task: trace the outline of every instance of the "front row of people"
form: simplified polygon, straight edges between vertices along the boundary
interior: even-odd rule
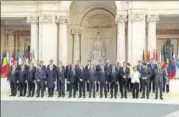
[[[8,79],[10,82],[11,96],[16,96],[18,88],[20,92],[20,96],[26,96],[26,91],[28,88],[28,97],[33,97],[35,92],[35,86],[37,86],[37,97],[41,96],[43,97],[47,86],[48,88],[48,96],[53,97],[55,88],[57,83],[58,95],[60,97],[65,97],[65,82],[66,80],[69,90],[69,98],[76,97],[77,87],[79,91],[79,98],[86,97],[86,87],[88,86],[89,99],[90,97],[96,98],[96,84],[99,84],[100,94],[100,98],[104,97],[107,98],[108,91],[110,92],[111,98],[117,98],[118,89],[120,89],[121,94],[121,98],[127,98],[127,87],[128,79],[131,78],[132,88],[132,94],[133,98],[139,98],[139,87],[141,82],[142,90],[142,98],[145,98],[145,95],[149,100],[149,83],[151,75],[151,71],[149,67],[144,63],[140,74],[136,67],[134,67],[134,71],[130,73],[130,70],[124,62],[123,67],[117,68],[116,66],[112,65],[109,73],[107,73],[103,66],[100,66],[100,71],[97,71],[95,65],[90,65],[89,70],[84,69],[81,65],[77,67],[74,65],[68,66],[66,70],[64,66],[63,67],[60,63],[56,70],[53,65],[48,66],[48,70],[44,69],[42,65],[38,65],[37,68],[30,64],[29,68],[25,65],[21,65],[21,69],[16,70],[16,66],[12,66],[12,70],[8,73]],[[165,69],[161,69],[160,64],[154,70],[155,77],[156,95],[156,100],[158,97],[158,90],[160,90],[160,99],[163,99],[162,94],[163,82],[167,77],[167,73]],[[108,83],[110,88],[109,91],[108,89]]]

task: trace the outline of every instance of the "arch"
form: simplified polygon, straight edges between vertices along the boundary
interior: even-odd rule
[[[98,8],[94,8],[90,10],[85,12],[82,16],[79,21],[80,21],[79,24],[79,25],[83,25],[82,24],[84,20],[87,16],[89,17],[99,12],[102,13],[106,12],[104,13],[108,16],[110,17],[108,18],[115,18],[115,14],[112,13],[112,12],[105,8],[101,7],[96,7]]]

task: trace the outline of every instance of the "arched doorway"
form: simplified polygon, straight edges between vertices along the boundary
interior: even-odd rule
[[[77,60],[80,60],[82,64],[86,64],[88,59],[93,60],[95,60],[93,62],[97,64],[97,63],[99,59],[103,59],[104,61],[107,59],[111,60],[112,64],[116,62],[116,26],[115,22],[116,6],[114,1],[102,1],[104,2],[99,1],[99,2],[88,1],[82,2],[84,1],[75,1],[71,4],[69,12],[69,22],[68,29],[70,29],[68,36],[69,38],[69,48],[68,48],[71,54],[72,55],[69,55],[71,59],[71,62],[76,63]]]

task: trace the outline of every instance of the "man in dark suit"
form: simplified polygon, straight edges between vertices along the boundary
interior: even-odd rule
[[[18,79],[20,91],[20,95],[18,96],[25,96],[26,91],[25,87],[26,73],[24,66],[25,67],[24,65],[21,65],[21,68],[18,72]]]
[[[37,64],[37,69],[35,73],[35,77],[37,85],[37,99],[40,95],[40,91],[41,93],[41,97],[45,96],[44,95],[44,90],[45,86],[43,85],[45,85],[46,77],[46,72],[43,68],[42,70],[40,63],[38,66]]]
[[[101,72],[100,70],[99,75],[100,89],[100,98],[104,97],[103,96],[103,92],[104,90],[105,98],[107,98],[107,82],[108,84],[107,80],[108,82],[107,78],[107,74],[105,70],[104,71],[104,66],[101,66]]]
[[[89,79],[90,72],[91,68],[91,60],[88,60],[88,63],[85,67],[85,79]],[[87,91],[89,91],[89,83],[87,81]]]
[[[149,85],[151,76],[152,72],[151,74],[151,70],[148,66],[147,68],[147,63],[145,62],[144,61],[142,70],[141,74],[142,80],[141,79],[142,83],[141,81],[142,85],[142,98],[145,98],[145,95],[147,96],[147,99],[149,99]],[[146,95],[145,93],[146,89],[147,90]]]
[[[142,65],[142,61],[139,60],[138,63],[137,68],[137,72],[138,70],[141,75],[142,72],[142,67],[143,69]],[[139,81],[140,79],[140,92],[142,92],[142,85],[141,84],[142,80],[141,79],[143,78],[140,77]]]
[[[164,81],[166,77],[166,73],[164,69],[161,69],[161,66],[159,62],[158,64],[154,71],[155,79],[155,86],[156,88],[155,99],[158,99],[158,89],[160,92],[160,99],[163,100],[162,93],[162,87],[163,89],[162,85],[163,87],[163,81]]]
[[[36,69],[33,64],[32,62],[30,65],[30,67],[27,73],[27,77],[28,91],[28,96],[26,97],[33,97],[35,92],[35,73]]]
[[[67,79],[68,77],[67,82],[69,85],[69,98],[73,97],[72,96],[72,89],[73,91],[73,96],[75,99],[76,95],[76,89],[75,84],[77,81],[77,80],[76,76],[77,78],[76,74],[75,65],[73,64],[70,69],[68,73]]]
[[[65,68],[62,64],[62,62],[60,61],[58,66],[57,69],[57,76],[58,88],[57,86],[58,92],[58,97],[62,97],[60,96],[65,97]]]
[[[8,79],[7,79],[10,83],[11,95],[9,96],[16,96],[17,90],[17,86],[18,74],[18,70],[17,72],[16,67],[17,66],[13,65],[11,70],[9,71],[8,75]]]
[[[76,66],[75,64],[76,77],[78,78],[80,71],[81,62],[82,61],[78,60]],[[78,91],[79,87],[79,82],[77,78],[77,82],[75,82],[76,91]]]
[[[116,71],[118,75],[117,74],[118,83],[118,88],[119,86],[118,90],[120,87],[122,86],[120,86],[122,77],[121,76],[120,71],[121,67],[121,63],[119,62],[117,62],[116,65]],[[119,91],[120,91],[120,90],[119,89]]]
[[[85,97],[85,86],[86,80],[85,73],[85,69],[81,66],[80,65],[80,70],[79,70],[77,78],[79,82],[79,98],[83,97],[82,96],[82,94],[84,99]]]
[[[114,65],[112,65],[112,69],[110,75],[110,81],[109,79],[110,83],[110,86],[111,98],[113,98],[113,94],[115,98],[117,98],[118,86],[117,81],[118,83],[118,73]],[[113,93],[114,91],[114,95]]]
[[[96,67],[96,74],[97,72],[96,76],[97,74],[97,79],[99,79],[100,72],[101,70],[101,66],[103,66],[103,61],[101,60],[99,60],[99,63]],[[96,90],[98,93],[99,89],[99,82],[97,82],[96,85]]]
[[[121,95],[121,97],[122,99],[125,95],[125,98],[127,98],[127,84],[130,72],[130,70],[127,66],[127,63],[125,62],[123,62],[123,67],[121,67],[120,72],[121,78],[122,76],[120,87]]]
[[[68,79],[68,75],[71,68],[71,65],[69,63],[66,67],[65,72],[65,78]],[[66,84],[67,88],[66,91],[69,91],[69,83]]]
[[[152,88],[153,93],[155,93],[155,78],[154,74],[155,68],[158,66],[154,63],[154,59],[152,58],[151,57],[150,64],[148,66],[151,70],[151,74],[152,72],[151,77],[149,81],[149,92],[151,92],[151,86]]]
[[[105,68],[104,68],[107,74],[107,80],[108,78],[107,85],[107,90],[109,93],[110,86],[109,82],[111,70],[112,70],[112,65],[110,64],[110,60],[107,60],[105,66]]]

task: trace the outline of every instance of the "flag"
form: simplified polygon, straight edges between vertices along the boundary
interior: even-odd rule
[[[172,62],[170,59],[169,64],[169,72],[170,74],[169,75],[170,79],[174,79],[176,74],[176,63],[173,59]]]
[[[158,52],[156,50],[156,61],[160,60],[158,58]]]
[[[10,66],[15,65],[15,59],[14,52],[11,52],[11,56],[10,59],[11,57],[10,62]]]
[[[143,61],[146,61],[146,53],[144,49],[143,51],[143,59],[142,57]]]
[[[2,77],[7,77],[8,73],[8,68],[7,70],[8,65],[7,61],[7,57],[6,56],[3,58],[2,69],[1,67],[2,72],[1,73]]]
[[[150,51],[148,49],[147,54],[147,58],[146,56],[148,63],[150,60]]]
[[[162,62],[163,54],[163,50],[161,46],[160,53],[160,64]]]

